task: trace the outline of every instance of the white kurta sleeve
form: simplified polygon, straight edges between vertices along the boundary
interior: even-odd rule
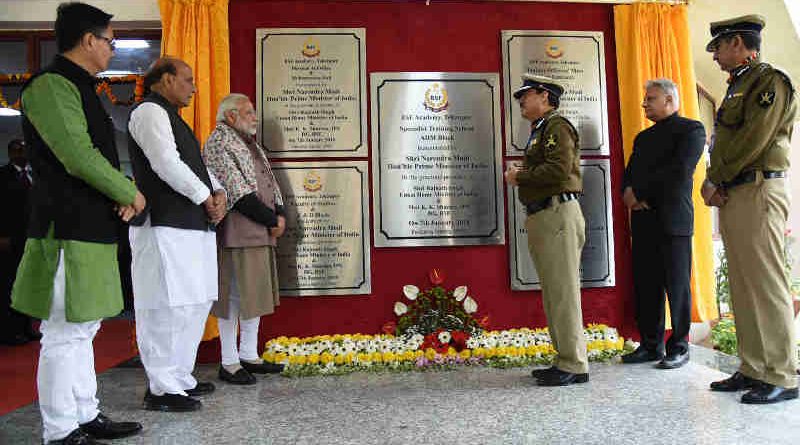
[[[131,114],[128,128],[132,137],[141,148],[157,176],[166,183],[174,190],[198,205],[204,202],[211,194],[210,190],[180,158],[172,131],[167,112],[159,105],[152,103],[144,103],[135,109]]]

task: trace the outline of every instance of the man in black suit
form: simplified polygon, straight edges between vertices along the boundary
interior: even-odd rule
[[[0,190],[6,205],[4,215],[0,220],[0,344],[14,346],[40,339],[42,335],[32,329],[30,317],[16,311],[10,307],[10,296],[17,269],[24,249],[28,217],[28,192],[32,182],[31,169],[26,158],[24,140],[14,138],[8,145],[9,164],[0,167]]]
[[[689,361],[688,337],[691,320],[691,291],[690,287],[693,223],[694,216],[692,198],[693,174],[705,145],[705,131],[701,122],[678,116],[679,98],[676,84],[667,79],[648,80],[642,106],[648,119],[656,123],[635,137],[633,151],[624,174],[624,203],[631,211],[634,285],[637,323],[641,337],[641,345],[633,352],[622,357],[624,363],[637,363],[661,360],[656,366],[663,369],[679,368]],[[666,357],[664,349],[665,291],[668,296],[672,326],[672,334],[666,344]]]

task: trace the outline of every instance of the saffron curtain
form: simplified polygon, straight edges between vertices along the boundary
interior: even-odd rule
[[[181,110],[182,117],[193,129],[195,134],[202,145],[215,126],[216,109],[219,103],[230,91],[230,60],[228,14],[228,0],[159,0],[162,25],[162,37],[161,54],[176,57],[187,63],[192,69],[197,90],[191,104]],[[202,340],[208,340],[218,336],[216,319],[210,315]]]
[[[678,85],[681,107],[680,112],[683,116],[700,120],[696,88],[696,80],[689,42],[688,11],[686,5],[671,5],[648,3],[614,6],[615,30],[621,119],[625,163],[631,155],[634,136],[651,124],[646,118],[641,107],[645,82],[650,79],[669,78]],[[695,226],[692,244],[693,251],[691,284],[692,294],[692,321],[704,321],[718,318],[715,295],[711,216],[710,208],[704,205],[700,192],[702,182],[705,177],[706,155],[702,156],[694,176],[693,198],[695,214]]]

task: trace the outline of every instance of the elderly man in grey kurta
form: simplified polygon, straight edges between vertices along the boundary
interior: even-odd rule
[[[203,155],[208,168],[219,180],[226,191],[231,212],[227,214],[218,232],[220,299],[212,306],[212,314],[218,317],[222,355],[219,376],[222,381],[243,385],[256,383],[253,373],[261,374],[281,372],[284,366],[265,362],[258,355],[257,346],[260,317],[272,313],[279,303],[278,280],[275,262],[276,239],[285,231],[281,194],[263,149],[255,140],[257,121],[254,108],[247,95],[231,94],[221,101],[217,115],[217,125],[207,141]],[[236,331],[238,321],[240,326],[241,344],[237,352]]]

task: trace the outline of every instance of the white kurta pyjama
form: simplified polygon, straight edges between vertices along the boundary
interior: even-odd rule
[[[93,340],[101,325],[101,320],[79,323],[67,322],[65,311],[65,272],[63,260],[63,251],[59,251],[57,271],[54,278],[53,297],[49,318],[41,322],[40,329],[42,336],[37,378],[39,405],[43,421],[43,438],[45,443],[64,438],[81,424],[91,421],[99,414],[96,393],[97,385],[94,365]]]
[[[214,232],[150,225],[149,217],[143,226],[130,228],[132,256],[132,272],[138,343],[141,358],[147,374],[150,392],[157,396],[166,393],[186,395],[185,390],[194,388],[197,382],[191,374],[194,368],[197,350],[212,302],[216,300],[218,295],[216,236]],[[202,204],[212,192],[179,157],[166,110],[155,104],[146,102],[134,110],[129,121],[129,132],[142,149],[154,172],[173,189],[198,205]],[[221,188],[215,177],[209,172],[214,191]]]

